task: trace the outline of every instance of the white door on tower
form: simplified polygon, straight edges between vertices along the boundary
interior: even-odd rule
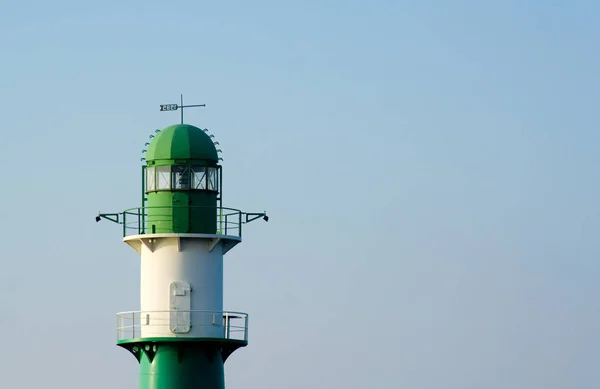
[[[171,282],[169,289],[170,301],[170,329],[172,333],[186,333],[190,331],[191,325],[190,315],[191,303],[191,288],[188,282],[182,281]]]

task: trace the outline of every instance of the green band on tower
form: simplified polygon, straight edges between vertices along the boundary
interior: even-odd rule
[[[140,364],[140,389],[224,389],[224,363],[231,353],[240,347],[244,347],[248,342],[242,341],[215,339],[198,339],[190,341],[183,339],[157,338],[153,339],[134,339],[118,342],[118,345],[130,351],[138,360]]]

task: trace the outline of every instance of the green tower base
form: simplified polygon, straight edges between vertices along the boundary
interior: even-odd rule
[[[224,389],[224,363],[231,353],[238,348],[246,346],[248,342],[239,340],[210,339],[154,338],[133,339],[121,340],[117,344],[131,352],[140,363],[140,374],[139,389]]]

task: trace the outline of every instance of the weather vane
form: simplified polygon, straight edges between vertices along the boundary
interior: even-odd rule
[[[197,107],[203,107],[207,106],[205,104],[195,105],[183,105],[183,96],[181,93],[181,101],[180,105],[176,104],[168,104],[160,105],[160,111],[173,111],[179,109],[181,109],[181,124],[183,124],[183,114],[184,108]]]

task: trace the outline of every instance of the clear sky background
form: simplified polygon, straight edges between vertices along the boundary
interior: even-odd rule
[[[98,211],[115,212],[140,205],[140,159],[144,143],[155,129],[179,122],[178,114],[157,111],[160,103],[177,103],[181,92],[189,103],[206,103],[208,107],[188,112],[186,121],[213,131],[224,153],[224,205],[249,211],[267,210],[272,221],[251,223],[245,230],[244,243],[225,256],[225,308],[250,313],[250,344],[226,362],[226,387],[233,388],[592,389],[600,387],[600,262],[600,133],[598,126],[600,91],[600,3],[596,1],[376,1],[102,1],[0,1],[0,154],[3,176],[0,186],[0,330],[0,388],[136,388],[139,370],[134,357],[115,346],[115,312],[139,309],[139,255],[122,242],[119,225],[93,222]]]

